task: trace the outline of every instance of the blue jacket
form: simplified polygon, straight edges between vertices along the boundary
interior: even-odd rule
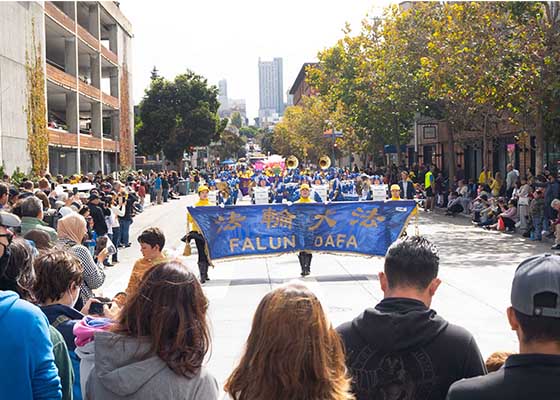
[[[26,301],[19,299],[18,295],[11,291],[0,291],[0,385],[2,398],[23,400],[56,399],[62,399],[61,385],[54,359],[52,344],[50,340],[49,325],[46,317],[39,308]]]
[[[81,320],[84,316],[83,314],[71,307],[60,304],[52,304],[54,305],[42,306],[41,309],[48,319],[49,323],[55,327],[63,336],[67,346],[72,363],[75,378],[73,388],[73,400],[81,400],[82,396],[80,384],[80,360],[75,351],[76,347],[75,342],[75,336],[73,332],[74,325]]]

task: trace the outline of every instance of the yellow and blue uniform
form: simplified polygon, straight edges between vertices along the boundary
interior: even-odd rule
[[[304,251],[303,251],[298,254],[298,258],[300,263],[301,271],[301,276],[306,276],[310,274],[310,266],[312,258],[312,254]],[[300,198],[295,203],[314,203],[314,200],[309,197],[310,196],[305,197],[301,197],[301,191],[305,189],[310,190],[309,184],[302,184],[300,187]]]
[[[201,282],[203,283],[209,280],[208,273],[208,268],[210,264],[206,251],[206,241],[202,235],[201,229],[189,213],[187,217],[190,229],[186,239],[186,246],[190,246],[190,241],[194,238],[198,253],[198,264]],[[193,205],[197,207],[211,206],[208,199],[200,199]],[[198,189],[198,193],[210,190],[205,186],[200,186]]]

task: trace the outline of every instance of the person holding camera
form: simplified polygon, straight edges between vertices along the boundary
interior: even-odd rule
[[[112,257],[112,263],[118,263],[118,248],[120,243],[121,235],[121,229],[120,225],[119,218],[125,216],[125,199],[122,193],[117,194],[114,192],[112,192],[111,201],[108,206],[110,210],[111,214],[110,218],[112,231],[112,236],[109,236],[114,245],[116,250]]]
[[[48,319],[50,324],[62,334],[69,352],[73,367],[75,379],[73,389],[74,399],[82,399],[80,383],[80,360],[76,353],[75,336],[73,332],[75,324],[81,321],[85,315],[114,316],[117,311],[118,306],[111,307],[112,303],[94,298],[89,299],[79,312],[74,307],[80,296],[80,288],[84,280],[83,268],[78,259],[67,251],[49,251],[38,256],[35,262],[36,271],[36,278],[33,290],[41,309]]]
[[[108,251],[105,247],[97,256],[97,264],[94,260],[88,248],[81,244],[88,239],[87,232],[86,221],[84,217],[76,213],[72,213],[59,220],[57,225],[59,239],[58,246],[68,251],[77,257],[82,267],[83,275],[83,281],[81,284],[80,297],[77,302],[75,308],[80,310],[89,299],[94,297],[93,290],[102,286],[105,280],[105,275],[103,267],[103,263],[108,255]]]

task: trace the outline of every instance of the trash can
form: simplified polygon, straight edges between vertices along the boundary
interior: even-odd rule
[[[179,193],[179,195],[187,195],[187,181],[185,180],[179,180],[177,185],[177,189]]]

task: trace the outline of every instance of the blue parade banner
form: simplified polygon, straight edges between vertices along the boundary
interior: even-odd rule
[[[378,201],[359,202],[323,203],[272,204],[262,205],[214,207],[188,207],[188,211],[199,226],[207,242],[210,258],[215,259],[306,251],[315,252],[356,253],[371,256],[384,256],[391,243],[398,239],[416,208],[416,202],[403,200],[382,202]]]

